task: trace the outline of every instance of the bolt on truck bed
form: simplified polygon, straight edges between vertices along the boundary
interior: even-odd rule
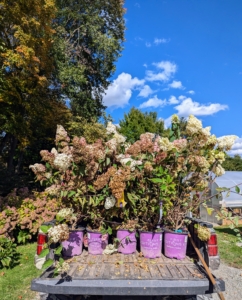
[[[202,267],[187,256],[184,260],[169,259],[163,255],[159,258],[153,259],[147,259],[143,257],[137,252],[135,254],[125,255],[117,253],[110,255],[101,255],[97,256],[91,255],[85,250],[81,255],[68,260],[70,263],[70,269],[65,277],[53,277],[53,266],[48,269],[38,278],[32,281],[31,289],[39,292],[56,295],[96,295],[109,296],[113,295],[118,296],[148,296],[171,295],[194,295],[209,294],[215,292]],[[225,286],[222,280],[216,279],[221,291],[225,291]]]

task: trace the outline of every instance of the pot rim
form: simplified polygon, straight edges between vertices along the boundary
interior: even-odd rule
[[[188,235],[188,232],[176,232],[173,230],[168,229],[164,229],[165,234],[166,233],[169,233],[181,235]]]
[[[158,234],[162,234],[164,231],[164,229],[163,229],[159,231],[149,231],[139,230],[140,233],[147,233]]]

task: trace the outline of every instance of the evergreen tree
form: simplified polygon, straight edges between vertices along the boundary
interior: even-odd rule
[[[140,135],[143,133],[147,132],[154,133],[158,134],[162,136],[165,132],[164,128],[164,124],[163,120],[158,120],[157,117],[157,113],[155,112],[144,113],[138,109],[133,107],[129,112],[129,113],[124,115],[124,119],[120,121],[119,126],[120,124],[120,130],[119,128],[120,133],[127,137],[127,141],[130,142],[134,142],[139,139]]]

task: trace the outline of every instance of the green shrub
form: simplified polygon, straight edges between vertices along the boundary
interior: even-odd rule
[[[5,267],[7,268],[11,268],[15,266],[19,261],[19,254],[17,251],[17,245],[11,240],[5,237],[1,237],[3,238],[0,238],[0,269]]]

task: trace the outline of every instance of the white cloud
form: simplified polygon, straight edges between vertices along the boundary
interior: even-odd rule
[[[159,99],[156,94],[153,98],[151,98],[147,101],[143,103],[138,107],[140,108],[144,108],[153,107],[157,108],[158,107],[162,107],[166,105],[167,103],[167,101],[165,100]]]
[[[188,98],[182,95],[177,98],[175,96],[171,96],[168,101],[168,104],[176,104],[180,102],[180,104],[174,107],[177,111],[177,115],[181,117],[188,117],[191,113],[195,116],[203,116],[212,115],[222,110],[224,110],[228,109],[228,106],[217,103],[205,105],[206,104],[201,104],[192,100],[191,98]],[[171,116],[164,120],[164,123],[167,129],[171,124]],[[242,142],[242,137],[241,139],[241,144]],[[241,147],[242,149],[242,144]]]
[[[191,90],[186,93],[188,93],[192,95],[196,94],[195,93],[195,91]]]
[[[136,7],[140,8],[140,5],[137,1],[135,4]]]
[[[195,116],[201,116],[212,115],[222,110],[224,110],[228,109],[228,106],[217,103],[208,104],[208,105],[201,104],[192,100],[191,98],[186,98],[186,99],[182,101],[182,103],[174,107],[178,111],[178,114],[179,116],[183,116],[185,117],[191,114],[192,114]]]
[[[143,67],[147,68],[147,64],[146,63],[142,65],[145,66]]]
[[[172,80],[174,81],[170,84],[169,83],[169,87],[176,89],[184,89],[184,88],[181,81]]]
[[[159,39],[160,38],[155,38],[154,40],[154,44],[157,45],[161,44],[162,43],[167,43],[170,41],[168,40],[163,38]]]
[[[141,92],[137,95],[140,97],[144,97],[145,98],[152,94],[154,91],[149,87],[151,86],[145,85],[144,85],[140,91]]]
[[[146,47],[149,47],[147,48],[151,47],[151,43],[147,42],[145,43]]]
[[[172,95],[172,97],[171,95],[168,101],[170,105],[171,103],[171,105],[174,104],[178,104],[180,102],[176,97]]]
[[[235,141],[235,142],[231,150],[229,151],[228,152],[229,155],[233,156],[237,154],[240,155],[242,155],[242,137],[240,138],[238,137]]]
[[[162,69],[164,71],[156,73],[153,71],[147,70],[145,79],[148,81],[168,81],[173,75],[177,70],[177,65],[169,61],[162,61],[158,63],[154,63],[152,64],[158,68],[158,69]]]
[[[112,82],[114,83],[110,84],[106,92],[106,95],[104,95],[103,100],[104,105],[108,107],[123,107],[128,104],[129,101],[132,95],[132,90],[139,88],[137,87],[142,87],[144,84],[144,80],[141,80],[136,77],[132,78],[131,74],[126,73],[122,73]]]

